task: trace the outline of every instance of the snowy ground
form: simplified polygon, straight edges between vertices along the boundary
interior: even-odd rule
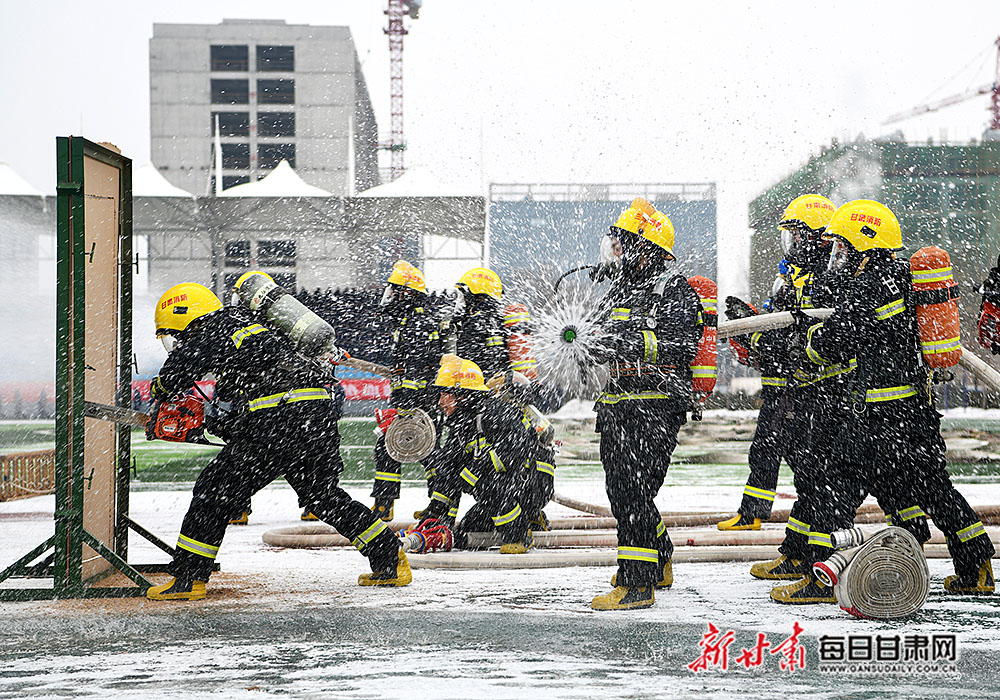
[[[915,619],[887,624],[851,619],[834,606],[782,607],[768,600],[769,583],[750,578],[747,563],[676,564],[674,588],[659,593],[652,610],[600,614],[589,609],[590,598],[609,589],[610,568],[479,571],[415,570],[413,585],[398,590],[372,590],[355,585],[366,564],[355,551],[275,549],[261,543],[264,531],[299,523],[295,494],[279,483],[255,496],[250,526],[230,528],[219,556],[222,572],[213,577],[206,602],[166,603],[139,600],[0,603],[0,697],[259,697],[263,695],[327,698],[659,698],[668,697],[767,698],[807,692],[813,697],[1000,697],[1000,597],[945,599],[940,582],[950,571],[949,560],[931,560],[932,597]],[[958,634],[957,674],[873,676],[822,673],[817,669],[819,636]],[[710,468],[697,463],[678,466],[657,500],[663,511],[725,510],[738,504],[746,467]],[[0,569],[51,534],[52,496],[0,504]],[[189,485],[158,485],[132,491],[132,517],[172,542],[190,496]],[[746,670],[734,660],[762,632],[775,647],[790,634],[796,620],[802,626],[807,668],[791,672],[779,670],[779,656],[765,656],[762,669]],[[727,669],[692,673],[687,666],[700,656],[698,644],[709,623],[735,634]],[[602,481],[590,470],[569,465],[556,487],[567,496],[606,505]],[[959,487],[973,504],[1000,503],[1000,490],[995,483],[962,483]],[[416,482],[408,482],[396,512],[403,518],[426,503],[426,493]],[[129,559],[142,563],[165,561],[164,554],[134,536]],[[351,494],[368,503],[367,488],[354,484]],[[552,517],[574,514],[556,505],[547,510]]]

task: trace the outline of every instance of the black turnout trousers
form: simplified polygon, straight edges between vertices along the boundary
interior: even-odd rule
[[[283,475],[298,495],[300,507],[306,508],[355,543],[361,553],[368,557],[373,571],[384,570],[395,565],[400,542],[369,509],[349,496],[337,483],[344,466],[339,451],[338,411],[333,400],[310,400],[258,411],[245,416],[232,439],[202,471],[194,486],[191,503],[183,521],[177,550],[169,570],[176,577],[207,581],[213,568],[215,555],[223,540],[228,520],[246,504],[252,495]]]

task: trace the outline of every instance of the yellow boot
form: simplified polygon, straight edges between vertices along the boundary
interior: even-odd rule
[[[760,518],[751,518],[742,514],[739,514],[727,520],[718,523],[717,528],[721,531],[747,531],[752,530],[756,531],[761,529],[761,522]]]
[[[777,559],[766,562],[758,562],[752,566],[750,572],[753,577],[766,580],[797,579],[807,575],[811,575],[811,568],[801,559],[791,559],[784,555],[780,555]]]
[[[944,587],[948,593],[966,595],[991,595],[995,593],[995,579],[991,561],[987,560],[980,567],[974,576],[961,577],[957,575],[952,575],[945,578]]]
[[[195,580],[190,582],[180,582],[175,578],[165,584],[148,588],[145,596],[151,600],[187,600],[192,601],[204,599],[207,594],[205,582]]]
[[[524,554],[534,547],[533,532],[529,530],[524,539],[520,542],[502,544],[500,548],[500,554]]]
[[[654,588],[649,586],[628,588],[621,586],[617,586],[611,592],[596,597],[592,600],[591,607],[595,610],[619,610],[649,608],[655,603]]]
[[[673,583],[672,562],[670,560],[664,564],[660,579],[655,585],[655,589],[667,589],[671,587]],[[611,584],[613,587],[617,587],[617,573],[614,573],[611,579]]]
[[[405,586],[412,582],[412,573],[405,553],[400,549],[398,553],[396,568],[360,575],[358,581],[359,585],[364,586],[391,586],[400,587]]]
[[[248,525],[249,511],[242,511],[239,515],[229,520],[229,525]]]
[[[838,603],[832,587],[827,586],[810,574],[791,584],[778,586],[772,589],[770,596],[774,601],[783,604],[805,604]]]

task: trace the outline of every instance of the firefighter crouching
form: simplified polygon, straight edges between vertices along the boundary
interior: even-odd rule
[[[256,492],[283,475],[299,496],[299,503],[347,537],[369,560],[373,573],[359,576],[359,585],[407,585],[411,580],[410,568],[397,538],[371,510],[353,499],[337,484],[344,466],[339,453],[338,410],[331,396],[332,371],[298,353],[289,339],[257,321],[251,312],[240,306],[225,307],[209,289],[193,282],[173,286],[160,299],[155,313],[156,331],[170,353],[152,387],[157,403],[184,392],[209,372],[215,375],[222,392],[233,399],[233,407],[224,432],[228,442],[199,475],[179,535],[176,551],[168,570],[175,577],[166,584],[149,588],[146,597],[156,600],[196,600],[206,597],[206,587],[229,520]]]
[[[417,529],[433,518],[449,523],[448,513],[463,492],[472,494],[476,502],[454,529],[454,547],[466,548],[468,532],[496,531],[501,538],[501,554],[525,553],[532,547],[533,537],[528,525],[532,510],[541,507],[529,500],[533,474],[530,470],[537,468],[521,410],[493,395],[484,382],[482,372],[475,363],[452,355],[445,355],[433,386],[440,392],[439,405],[449,429],[448,436],[438,455],[434,494]]]
[[[403,414],[416,408],[425,411],[433,420],[437,415],[437,394],[432,385],[437,372],[442,351],[439,324],[427,306],[427,293],[423,273],[408,262],[399,259],[395,264],[387,282],[380,304],[381,311],[386,315],[393,330],[389,354],[389,365],[393,372],[390,382],[390,408]],[[387,454],[384,431],[377,438],[374,454],[376,472],[371,495],[374,499],[374,511],[385,521],[393,520],[393,502],[399,498],[401,483],[401,464]],[[429,483],[433,451],[423,462]],[[387,426],[388,421],[379,424]]]
[[[604,299],[600,347],[593,359],[609,363],[610,379],[596,406],[601,458],[606,476],[606,490],[618,528],[618,570],[612,580],[613,591],[593,598],[592,608],[602,610],[642,608],[654,605],[654,587],[669,587],[673,580],[671,561],[673,547],[654,501],[666,475],[679,430],[692,403],[692,375],[689,365],[695,357],[702,330],[701,305],[698,295],[682,276],[668,271],[667,265],[673,258],[674,229],[669,219],[646,201],[638,197],[620,216],[602,243],[602,257],[618,257],[621,270]]]
[[[848,285],[832,318],[807,328],[805,354],[811,364],[820,368],[857,358],[857,369],[850,374],[852,407],[832,455],[841,457],[829,462],[831,478],[842,482],[829,496],[840,501],[826,504],[810,534],[810,544],[818,550],[812,558],[824,559],[831,554],[830,532],[852,525],[859,490],[873,493],[894,524],[903,524],[926,513],[945,534],[957,574],[944,579],[946,592],[958,594],[992,594],[996,588],[990,558],[996,552],[979,518],[963,496],[953,486],[946,468],[945,445],[940,433],[940,416],[931,404],[927,368],[922,365],[916,306],[921,303],[911,285],[911,271],[905,262],[897,260],[894,253],[902,248],[901,228],[895,214],[883,204],[869,200],[856,200],[840,207],[831,220],[827,234],[832,238],[831,269],[844,275]],[[810,573],[801,581],[771,593],[775,600],[799,597],[815,603],[831,597]],[[950,267],[935,272],[950,277]]]

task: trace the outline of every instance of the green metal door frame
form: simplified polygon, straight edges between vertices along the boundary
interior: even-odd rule
[[[0,582],[13,577],[51,578],[52,587],[0,588],[0,600],[33,600],[58,598],[121,597],[142,596],[151,584],[140,572],[164,571],[163,565],[132,566],[127,563],[128,532],[132,529],[171,555],[174,550],[129,518],[130,428],[123,425],[116,428],[115,505],[113,541],[109,547],[84,528],[84,395],[86,364],[84,340],[86,263],[93,253],[85,250],[84,159],[89,157],[119,170],[119,355],[117,406],[131,406],[132,368],[132,164],[129,158],[81,137],[60,137],[56,138],[57,168],[56,438],[54,535],[0,573]],[[84,544],[88,546],[135,583],[136,587],[94,587],[82,577]],[[36,567],[28,566],[51,549],[52,553]]]

